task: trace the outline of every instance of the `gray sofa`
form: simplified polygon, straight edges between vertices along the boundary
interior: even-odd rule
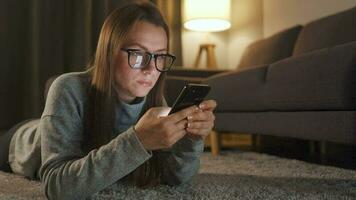
[[[239,132],[296,138],[319,141],[328,141],[346,144],[356,144],[356,7],[300,26],[296,26],[264,39],[252,43],[245,51],[237,70],[225,72],[217,71],[213,72],[205,71],[203,75],[199,76],[201,70],[173,70],[169,75],[167,82],[168,88],[171,92],[170,96],[175,96],[172,91],[179,91],[173,87],[181,87],[187,82],[201,82],[213,86],[208,98],[216,99],[218,103],[215,128],[216,132]]]

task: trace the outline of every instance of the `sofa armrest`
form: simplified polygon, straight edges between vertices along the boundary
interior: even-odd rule
[[[258,67],[250,69],[240,71],[236,70],[232,72],[227,72],[218,74],[202,80],[202,82],[211,86],[211,90],[207,98],[216,100],[218,104],[216,112],[235,111],[254,111],[260,109],[262,105],[262,101],[263,89],[265,81],[266,74],[268,67],[267,65],[263,65]]]
[[[209,98],[216,99],[218,103],[217,112],[231,112],[296,111],[335,110],[356,110],[356,84],[356,42],[346,44],[319,50],[282,60],[269,66],[263,66],[258,68],[230,73],[223,73],[204,79],[201,83],[206,83],[212,86],[212,90],[209,95]]]
[[[228,71],[230,70],[225,69],[203,69],[197,68],[199,69],[193,68],[172,68],[167,74],[168,76],[183,77],[199,77],[203,78]]]
[[[356,109],[356,42],[352,42],[347,44],[335,46],[331,48],[326,48],[304,54],[280,61],[273,64],[268,68],[266,79],[265,93],[270,102],[269,109],[280,110],[343,110]]]

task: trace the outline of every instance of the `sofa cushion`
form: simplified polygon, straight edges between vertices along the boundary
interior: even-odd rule
[[[298,25],[298,26],[293,27],[283,31],[275,34],[269,37],[255,42],[249,45],[244,52],[240,63],[237,69],[252,68],[261,65],[269,64],[291,56],[292,54],[296,39],[302,27],[302,26]]]
[[[265,88],[265,96],[266,106],[269,110],[298,111],[344,110],[356,110],[356,41],[351,43],[341,45],[312,52],[280,61],[271,65],[268,69]]]
[[[319,49],[333,46],[345,43],[352,41],[356,41],[356,27],[355,23],[356,19],[356,7],[352,8],[343,12],[326,17],[312,22],[304,26],[298,37],[294,50],[293,55],[297,55]]]

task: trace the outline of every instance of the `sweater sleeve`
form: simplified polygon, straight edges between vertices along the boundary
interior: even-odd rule
[[[162,158],[161,160],[165,163],[162,168],[162,174],[161,178],[164,183],[170,185],[177,185],[189,183],[192,179],[197,173],[199,169],[200,165],[200,157],[204,149],[204,144],[202,139],[193,139],[188,136],[185,136],[175,144],[170,150],[160,151],[158,155]]]
[[[51,87],[47,101],[45,110],[42,116],[37,130],[41,136],[41,149],[42,161],[39,173],[40,178],[44,185],[46,194],[49,199],[83,199],[111,185],[138,167],[151,157],[151,154],[146,151],[140,142],[132,128],[122,133],[105,145],[88,153],[84,153],[81,148],[84,133],[81,112],[83,106],[80,97],[80,90],[77,90],[74,83],[68,85],[68,80],[55,81]]]
[[[192,179],[198,172],[200,165],[200,157],[204,149],[204,143],[202,139],[194,139],[187,136],[185,136],[175,144],[171,149],[167,149],[156,152],[160,158],[160,160],[164,163],[161,170],[162,174],[161,178],[163,183],[170,185],[177,185],[189,183]],[[167,101],[163,97],[163,106],[168,106]]]

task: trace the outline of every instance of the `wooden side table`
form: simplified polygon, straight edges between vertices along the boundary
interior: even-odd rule
[[[203,51],[206,51],[207,53],[207,68],[214,69],[218,68],[217,67],[215,55],[215,50],[214,52],[215,45],[213,44],[201,44],[199,50],[198,54],[195,61],[194,66],[196,68],[198,68],[201,58]]]

